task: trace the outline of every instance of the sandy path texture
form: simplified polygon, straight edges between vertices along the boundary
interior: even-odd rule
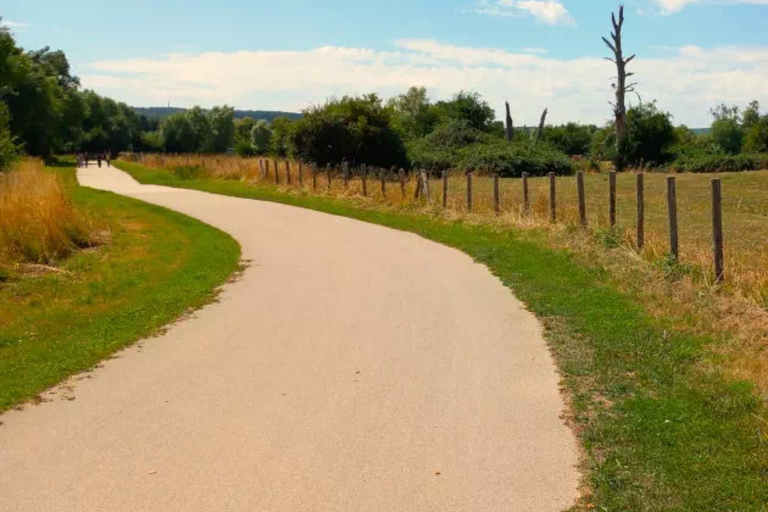
[[[462,253],[411,234],[344,218],[277,204],[140,184],[118,169],[93,167],[77,170],[82,185],[112,191],[183,212],[232,234],[242,245],[244,259],[252,261],[241,279],[224,287],[221,299],[171,327],[166,333],[123,351],[83,379],[72,379],[74,400],[58,399],[4,414],[0,428],[0,510],[9,512],[274,511],[426,512],[558,511],[571,505],[578,495],[577,442],[561,418],[565,406],[558,390],[558,377],[536,318],[484,267]]]

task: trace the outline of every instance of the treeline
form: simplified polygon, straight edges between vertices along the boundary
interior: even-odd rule
[[[270,154],[300,158],[319,165],[347,163],[392,167],[415,167],[432,170],[458,168],[496,172],[504,175],[570,173],[577,167],[598,169],[603,162],[617,160],[614,123],[599,126],[570,123],[559,126],[519,127],[496,120],[494,110],[479,94],[462,91],[447,100],[431,101],[424,88],[415,87],[386,102],[374,94],[330,99],[325,104],[304,109],[301,116],[277,117],[269,121],[246,116],[237,120],[234,109],[227,106],[179,110],[159,119],[152,119],[123,104],[81,88],[78,78],[72,75],[65,53],[47,48],[31,52],[19,48],[8,30],[0,31],[0,170],[22,152],[43,157],[80,151],[202,153],[234,152],[240,155]],[[669,113],[661,111],[653,101],[629,107],[627,118],[628,138],[622,159],[633,167],[656,167],[699,172],[763,168],[768,160],[768,116],[761,114],[756,101],[744,109],[722,105],[710,111],[714,120],[708,135],[699,135],[684,126],[675,126]]]
[[[142,149],[142,133],[153,128],[152,122],[137,114],[129,106],[80,88],[79,79],[71,74],[68,60],[62,51],[51,51],[48,47],[34,51],[26,51],[16,45],[14,38],[6,29],[0,29],[0,168],[5,168],[22,152],[35,156],[48,157],[57,153],[70,153],[81,150],[118,152],[129,149]]]

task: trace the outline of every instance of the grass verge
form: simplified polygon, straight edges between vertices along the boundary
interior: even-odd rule
[[[522,237],[514,230],[442,220],[417,212],[395,212],[361,208],[343,200],[309,196],[238,181],[194,179],[183,180],[165,172],[122,162],[117,164],[139,181],[283,203],[362,220],[412,232],[461,250],[488,266],[545,324],[547,338],[570,396],[571,420],[584,448],[585,496],[573,510],[630,511],[765,511],[768,506],[768,447],[763,406],[750,383],[729,378],[708,363],[721,340],[679,330],[674,321],[655,318],[628,295],[616,289],[605,272],[582,265],[571,254]]]
[[[109,242],[94,248],[75,252],[57,266],[36,274],[24,273],[0,285],[0,412],[34,398],[43,390],[73,374],[90,368],[116,351],[154,332],[191,309],[197,308],[214,299],[216,289],[238,268],[240,252],[237,242],[225,233],[178,213],[110,193],[77,186],[74,168],[60,167],[48,171],[59,173],[71,193],[74,206],[108,238]]]

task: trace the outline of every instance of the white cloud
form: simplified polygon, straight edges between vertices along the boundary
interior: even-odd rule
[[[16,22],[8,20],[0,20],[0,27],[12,30],[17,29],[24,29],[29,27],[29,24],[27,23]]]
[[[477,13],[491,16],[504,17],[518,17],[527,14],[533,16],[537,22],[552,25],[574,25],[575,23],[568,11],[562,3],[552,0],[482,0],[476,4],[474,11]]]
[[[685,6],[700,3],[736,4],[768,5],[768,0],[654,0],[660,9],[662,14],[670,14],[681,11]]]
[[[501,116],[505,99],[510,100],[516,124],[535,124],[543,107],[549,107],[552,122],[576,121],[601,123],[610,117],[612,64],[601,58],[591,57],[562,60],[543,55],[443,44],[435,40],[398,40],[390,51],[343,47],[322,47],[306,51],[246,51],[226,53],[170,54],[154,58],[110,60],[91,63],[81,77],[84,86],[135,105],[164,105],[170,100],[174,106],[229,104],[242,108],[300,110],[310,104],[322,103],[328,97],[377,91],[385,98],[400,93],[413,85],[426,86],[433,99],[447,98],[461,89],[480,92]],[[636,60],[630,65],[640,83],[638,90],[644,100],[657,99],[660,108],[671,111],[677,121],[693,126],[708,125],[707,109],[721,102],[744,104],[751,100],[768,96],[768,47],[725,47],[710,49],[687,46],[669,52],[669,57]]]

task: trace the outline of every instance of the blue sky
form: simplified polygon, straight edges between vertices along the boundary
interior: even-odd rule
[[[47,45],[65,50],[85,86],[136,105],[209,105],[226,102],[241,108],[270,108],[296,110],[334,95],[376,91],[387,97],[413,85],[425,85],[436,99],[462,89],[478,90],[498,110],[508,98],[521,124],[535,122],[539,111],[548,105],[553,122],[572,120],[601,122],[609,116],[611,64],[601,58],[607,54],[599,36],[608,34],[610,12],[619,2],[595,0],[385,0],[222,0],[215,2],[171,0],[6,0],[0,11],[22,45],[30,49]],[[627,0],[626,48],[638,56],[635,66],[642,100],[655,99],[679,121],[698,126],[708,124],[707,109],[720,101],[744,104],[754,98],[768,103],[768,37],[764,28],[768,19],[768,0]]]

